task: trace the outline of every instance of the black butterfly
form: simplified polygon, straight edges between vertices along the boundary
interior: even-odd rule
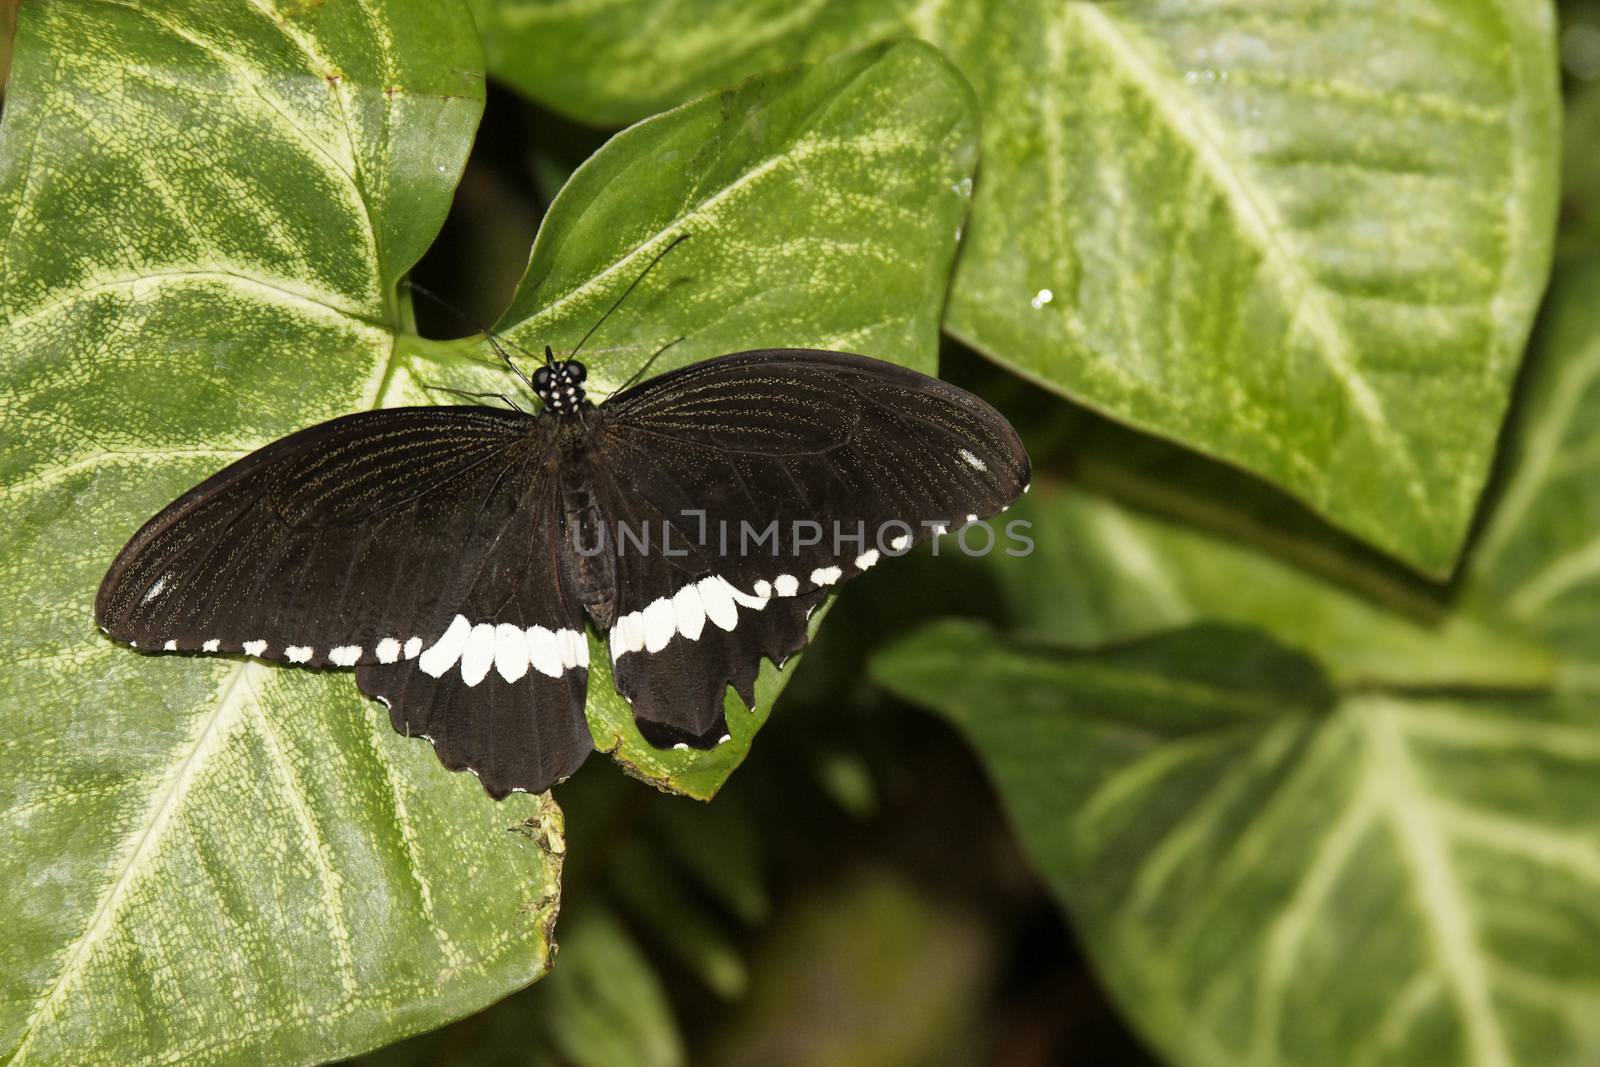
[[[642,735],[653,744],[709,748],[725,738],[724,693],[730,682],[749,706],[761,657],[780,664],[805,644],[807,617],[831,588],[940,531],[1003,510],[1028,486],[1029,460],[1012,426],[985,401],[939,380],[859,355],[785,348],[744,352],[686,366],[620,392],[597,406],[585,398],[583,364],[551,357],[529,381],[544,407],[538,415],[476,406],[394,408],[353,414],[305,429],[263,447],[193,488],[149,521],[119,554],[100,587],[95,612],[104,631],[145,651],[238,653],[312,667],[355,668],[358,688],[388,706],[396,730],[429,739],[447,768],[474,770],[491,795],[543,790],[572,774],[593,747],[584,714],[588,658],[585,615],[608,637],[617,690],[629,701]]]

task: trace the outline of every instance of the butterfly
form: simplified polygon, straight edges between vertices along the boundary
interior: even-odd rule
[[[761,659],[781,665],[805,645],[809,614],[836,586],[946,530],[999,513],[1027,489],[1030,461],[1014,429],[989,403],[941,380],[862,355],[803,349],[759,349],[696,362],[623,389],[596,405],[585,395],[586,366],[545,349],[545,361],[526,382],[542,405],[537,413],[475,405],[401,407],[356,413],[303,429],[247,455],[179,497],[135,533],[106,573],[94,606],[100,628],[142,651],[238,654],[315,668],[354,668],[357,688],[386,706],[396,731],[430,740],[446,768],[473,770],[491,796],[543,791],[571,775],[594,747],[584,714],[590,652],[586,621],[607,638],[614,682],[650,744],[706,749],[728,739],[724,695],[730,683],[749,708]]]

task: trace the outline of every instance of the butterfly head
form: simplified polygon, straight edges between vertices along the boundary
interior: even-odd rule
[[[534,390],[547,409],[558,415],[576,414],[586,401],[583,383],[586,377],[586,369],[582,363],[573,359],[557,360],[547,346],[545,365],[536,370],[532,379]]]

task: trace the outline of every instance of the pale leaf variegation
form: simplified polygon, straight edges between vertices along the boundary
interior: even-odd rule
[[[977,89],[983,116],[983,162],[944,326],[1009,367],[1119,419],[1247,469],[1290,491],[1339,526],[1430,574],[1447,573],[1465,540],[1549,260],[1557,178],[1558,106],[1551,3],[1431,0],[1394,6],[1328,0],[1282,3],[829,0],[797,6],[784,0],[627,0],[600,4],[473,0],[494,75],[585,121],[620,122],[772,66],[886,36],[919,36],[940,46]]]

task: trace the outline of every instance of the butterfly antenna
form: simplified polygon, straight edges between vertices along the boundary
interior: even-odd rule
[[[685,233],[676,237],[664,248],[654,256],[627,288],[583,336],[566,358],[572,359],[588,340],[606,320],[626,299],[660,261],[671,251],[692,235]]]
[[[464,390],[440,384],[428,383],[422,383],[424,389],[448,393],[471,399],[477,399],[498,398],[512,409],[520,413],[525,413],[512,399],[502,392],[479,392]]]
[[[425,296],[473,327],[483,335],[508,368],[532,390],[533,386],[530,378],[517,366],[503,346],[499,335],[432,291],[408,278],[402,283],[410,290]],[[523,350],[525,354],[533,355]]]
[[[663,353],[672,347],[683,341],[685,337],[681,336],[665,344],[653,354],[623,383],[611,392],[608,396],[613,396],[623,391],[636,382]]]
[[[485,336],[491,346],[501,358],[508,368],[527,386],[530,391],[537,392],[530,377],[514,362],[510,355],[500,343],[495,334],[485,331]]]

